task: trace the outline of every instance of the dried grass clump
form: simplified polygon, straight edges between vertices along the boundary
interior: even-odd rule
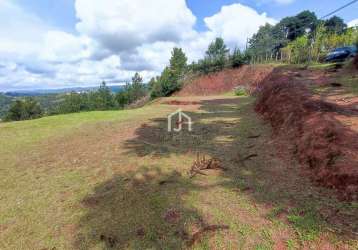
[[[203,173],[204,170],[215,169],[220,169],[224,170],[224,169],[221,165],[220,161],[219,160],[214,158],[206,159],[205,155],[202,156],[201,157],[199,153],[197,154],[197,158],[194,162],[190,170],[189,169],[189,174],[190,178],[194,178],[193,177],[198,174],[205,175],[207,174]]]

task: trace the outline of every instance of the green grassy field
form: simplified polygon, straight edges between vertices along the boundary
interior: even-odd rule
[[[312,186],[309,181],[300,176],[297,163],[277,155],[276,146],[271,139],[271,131],[253,111],[254,98],[225,95],[214,97],[190,97],[191,101],[199,101],[200,105],[183,106],[184,111],[195,121],[193,132],[167,133],[167,115],[178,108],[158,102],[136,110],[85,113],[48,117],[37,120],[0,124],[0,249],[300,249],[304,248],[319,249],[335,248],[356,249],[358,245],[351,233],[356,229],[357,203],[338,202],[332,192]],[[187,174],[198,155],[218,159],[223,170],[209,170],[192,178]],[[183,101],[187,99],[173,97],[162,101],[175,99]]]

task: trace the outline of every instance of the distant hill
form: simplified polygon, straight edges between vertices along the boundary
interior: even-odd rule
[[[6,96],[13,97],[35,96],[39,96],[53,94],[60,94],[74,92],[86,92],[93,91],[98,89],[98,87],[74,87],[72,88],[51,89],[43,89],[27,90],[9,91],[4,93]],[[123,85],[116,85],[112,86],[108,86],[111,90],[112,92],[116,93],[122,91],[124,87]]]

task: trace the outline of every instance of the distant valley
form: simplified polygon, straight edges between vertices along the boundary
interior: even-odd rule
[[[28,97],[32,97],[38,101],[43,108],[47,112],[53,109],[57,104],[63,100],[65,95],[72,92],[81,93],[95,91],[100,87],[74,87],[72,88],[50,89],[19,90],[0,92],[0,121],[2,117],[3,118],[8,109],[9,109],[10,105],[15,99]],[[120,92],[124,89],[125,85],[112,85],[114,86],[108,86],[112,93],[116,93]]]
[[[3,94],[4,95],[11,97],[19,97],[32,96],[36,96],[54,94],[63,94],[73,92],[85,92],[94,91],[98,89],[100,87],[97,86],[93,87],[75,87],[69,88],[49,89],[44,89],[24,90],[4,91]],[[108,86],[112,92],[116,93],[122,91],[124,87],[124,85],[114,85],[112,86]]]

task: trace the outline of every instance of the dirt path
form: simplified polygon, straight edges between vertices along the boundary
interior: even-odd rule
[[[7,219],[0,229],[0,238],[5,242],[4,249],[13,249],[20,246],[14,236],[22,228],[21,242],[37,249],[89,249],[354,249],[358,246],[355,237],[357,206],[352,203],[338,202],[331,191],[315,187],[300,175],[299,167],[296,162],[287,160],[287,155],[278,154],[277,146],[271,139],[271,129],[254,113],[254,99],[249,97],[214,96],[210,97],[176,97],[164,99],[152,105],[150,110],[158,110],[154,117],[147,115],[121,122],[104,122],[84,127],[71,135],[53,138],[41,144],[41,150],[25,153],[18,158],[17,164],[27,168],[22,178],[37,178],[30,188],[33,205],[38,208],[33,217],[37,219],[37,231],[31,230],[33,222],[25,210],[18,210],[20,221]],[[194,120],[193,132],[168,133],[166,115],[180,107]],[[189,171],[199,155],[208,159],[215,158],[222,169],[204,170],[190,179]],[[168,105],[168,102],[180,105]],[[24,181],[23,186],[30,184]]]

